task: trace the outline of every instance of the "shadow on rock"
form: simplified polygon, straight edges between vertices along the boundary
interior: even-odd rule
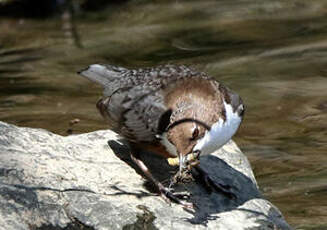
[[[209,193],[202,184],[196,181],[185,184],[174,185],[173,189],[176,192],[185,192],[190,194],[190,200],[196,207],[195,211],[185,210],[192,213],[193,217],[185,220],[191,223],[206,225],[208,221],[216,219],[216,214],[237,209],[243,204],[248,201],[255,198],[262,198],[257,187],[250,178],[232,167],[217,156],[213,155],[209,155],[201,157],[201,166],[215,182],[230,188],[230,190],[235,196],[234,200],[221,193],[217,192],[213,192]],[[171,167],[166,160],[154,154],[147,152],[142,152],[141,157],[144,162],[152,173],[154,177],[161,181],[167,187],[170,183],[170,178],[177,172],[177,167]],[[132,161],[129,155],[129,149],[125,140],[118,140],[119,142],[112,140],[107,142],[115,154],[115,155],[132,167],[136,172],[144,177],[142,172]],[[150,181],[146,180],[144,186],[150,193],[158,193]]]

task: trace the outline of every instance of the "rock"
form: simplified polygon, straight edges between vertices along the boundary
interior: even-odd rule
[[[220,193],[214,192],[210,194],[205,190],[203,186],[194,182],[177,186],[176,191],[187,192],[191,194],[190,201],[197,205],[197,209],[193,211],[183,209],[180,205],[167,203],[156,194],[151,184],[142,177],[130,161],[127,147],[114,132],[107,130],[78,135],[63,137],[40,129],[22,128],[0,122],[0,226],[6,229],[124,229],[267,229],[290,229],[279,210],[261,196],[249,164],[246,158],[237,147],[235,143],[231,141],[213,155],[202,157],[200,163],[215,181],[230,187],[236,198],[231,199]],[[144,154],[145,160],[156,177],[168,182],[175,169],[169,166],[165,160],[157,157]]]

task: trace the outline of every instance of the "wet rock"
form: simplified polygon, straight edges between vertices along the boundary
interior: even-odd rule
[[[22,128],[0,122],[0,226],[6,229],[290,229],[278,209],[260,195],[256,182],[249,164],[246,158],[232,141],[213,155],[201,158],[201,164],[215,181],[229,187],[237,198],[231,199],[218,192],[208,193],[202,185],[195,182],[175,187],[176,191],[191,193],[190,201],[197,205],[197,210],[185,210],[179,205],[174,204],[170,205],[156,195],[150,183],[141,177],[128,157],[128,148],[119,138],[116,134],[110,131],[99,131],[85,134],[62,137],[41,129]],[[169,183],[169,179],[175,170],[164,159],[144,154],[146,162],[156,177]]]

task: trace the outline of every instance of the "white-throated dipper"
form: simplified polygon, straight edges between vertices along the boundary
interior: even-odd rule
[[[192,205],[183,201],[167,188],[162,185],[151,173],[139,157],[140,149],[144,149],[167,158],[178,158],[179,170],[176,177],[183,179],[185,172],[189,172],[191,168],[195,168],[207,184],[225,193],[229,193],[225,187],[214,183],[204,170],[200,168],[199,159],[201,155],[210,154],[228,142],[238,129],[244,115],[244,106],[241,97],[203,72],[199,72],[184,66],[168,65],[134,70],[103,64],[93,64],[78,73],[92,81],[100,84],[104,89],[103,96],[96,105],[101,114],[109,122],[109,128],[116,132],[129,141],[131,147],[130,154],[133,160],[143,172],[157,187],[164,199],[173,201],[188,207]]]

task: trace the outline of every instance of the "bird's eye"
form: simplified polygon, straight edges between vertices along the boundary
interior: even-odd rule
[[[198,128],[194,128],[193,133],[192,131],[192,136],[191,140],[195,140],[199,135],[199,129]]]

